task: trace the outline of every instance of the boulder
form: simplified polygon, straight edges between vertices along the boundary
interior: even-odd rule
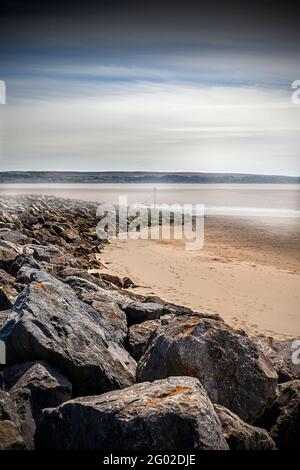
[[[8,420],[3,420],[5,421],[0,421],[0,450],[26,450],[26,445],[23,439],[19,433],[14,423]]]
[[[221,405],[215,405],[215,409],[221,422],[224,436],[231,450],[276,450],[276,445],[266,430],[248,424],[243,421],[236,415]]]
[[[257,424],[266,428],[280,450],[300,450],[300,380],[292,380],[278,386],[277,397],[273,404],[266,411],[263,416],[259,419]]]
[[[18,274],[20,269],[24,266],[29,266],[34,269],[36,270],[41,268],[42,267],[36,260],[31,257],[22,254],[17,256],[13,262],[9,265],[8,270],[8,271],[11,275],[16,277]]]
[[[0,230],[0,239],[6,241],[12,242],[21,245],[27,244],[32,242],[32,239],[27,236],[21,232],[14,230]]]
[[[292,347],[296,339],[282,340],[277,340],[273,338],[269,337],[262,336],[258,336],[252,338],[252,339],[258,347],[271,362],[278,374],[278,379],[279,383],[285,382],[289,381],[293,379],[300,379],[300,363],[294,364],[292,360],[293,352],[296,350]]]
[[[16,405],[12,400],[11,396],[6,391],[2,390],[0,390],[0,421],[2,421],[6,420],[14,422],[18,427],[19,423],[19,417],[18,417]]]
[[[15,301],[18,296],[18,292],[15,287],[15,278],[5,271],[1,269],[0,270],[0,310],[5,310],[11,308],[11,307]]]
[[[64,253],[58,248],[55,246],[50,244],[44,245],[36,245],[32,244],[30,245],[26,245],[26,249],[31,249],[33,252],[33,257],[39,261],[44,261],[49,263],[56,257],[64,257]]]
[[[6,270],[7,266],[20,254],[22,253],[22,248],[18,245],[12,242],[8,241],[0,240],[0,268]]]
[[[65,377],[55,368],[44,362],[30,362],[23,364],[4,369],[3,378],[4,385],[14,403],[15,403],[20,421],[20,432],[25,441],[28,448],[33,448],[34,442],[35,422],[39,417],[43,408],[54,407],[72,398],[72,386],[69,380]]]
[[[129,326],[130,325],[137,324],[149,320],[159,319],[160,317],[169,312],[165,308],[165,306],[160,303],[154,302],[141,302],[133,300],[126,305],[124,309],[127,316]]]
[[[0,285],[2,286],[7,285],[11,285],[15,282],[15,278],[12,276],[6,271],[2,269],[0,269]]]
[[[107,393],[103,395],[80,398],[67,402],[55,409],[44,409],[36,431],[35,440],[37,449],[61,449],[128,450],[132,451],[143,450],[165,450],[228,449],[218,417],[205,391],[197,379],[188,377],[171,377],[164,380],[138,384],[125,389]]]
[[[132,385],[135,380],[135,372],[136,364],[134,360],[123,347],[115,342],[112,337],[113,330],[91,306],[79,300],[71,288],[42,271],[36,271],[32,276],[33,280],[21,293],[0,333],[0,339],[6,342],[7,365],[15,365],[25,361],[44,360],[58,367],[71,381],[74,387],[75,393],[83,395],[103,392]]]
[[[246,335],[236,331],[220,320],[212,319],[194,315],[181,315],[173,318],[159,329],[138,364],[137,373],[138,381],[154,380],[167,377],[171,375],[188,375],[198,377],[213,403],[221,404],[235,413],[244,420],[251,423],[260,415],[274,398],[277,384],[277,375],[270,363],[256,346]]]
[[[86,280],[100,287],[105,288],[107,287],[105,283],[99,275],[91,273],[86,270],[83,269],[73,268],[69,266],[65,266],[61,269],[56,271],[56,275],[60,280],[64,281],[66,278],[71,277],[80,278],[78,279]]]
[[[63,231],[62,235],[65,240],[69,243],[79,239],[79,235],[77,230],[73,228],[67,228]]]
[[[1,329],[5,322],[7,318],[11,313],[11,309],[5,310],[1,310],[0,308],[0,329]],[[0,344],[0,356],[2,351],[1,343]],[[1,356],[0,359],[0,364],[2,363],[1,360]]]
[[[4,286],[1,286],[0,291],[0,310],[6,310],[10,309],[15,302],[19,294],[17,290],[11,285],[8,284]]]

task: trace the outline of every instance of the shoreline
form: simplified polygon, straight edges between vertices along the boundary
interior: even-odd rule
[[[205,223],[205,241],[204,248],[196,252],[185,251],[184,241],[174,240],[113,240],[104,249],[99,257],[104,265],[102,272],[132,279],[140,287],[132,288],[133,292],[144,295],[152,295],[199,311],[218,314],[234,328],[243,329],[252,336],[261,334],[280,339],[292,338],[300,335],[300,299],[298,293],[300,289],[300,250],[299,222],[294,221],[287,225],[286,221],[275,221],[239,220],[231,218],[210,218]]]

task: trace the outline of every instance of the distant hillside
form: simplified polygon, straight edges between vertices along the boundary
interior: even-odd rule
[[[267,175],[224,173],[212,173],[180,172],[176,173],[158,172],[91,172],[51,171],[11,171],[7,172],[0,172],[0,184],[9,183],[158,183],[200,183],[204,184],[217,183],[235,183],[296,184],[300,184],[300,177],[294,177],[275,175]]]

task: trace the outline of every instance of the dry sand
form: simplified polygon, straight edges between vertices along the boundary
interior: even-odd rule
[[[101,259],[104,263],[106,272],[132,278],[140,287],[134,289],[135,292],[150,295],[157,295],[166,300],[190,307],[196,310],[217,313],[234,328],[242,328],[252,335],[264,334],[278,338],[300,337],[300,219],[247,219],[219,218],[205,217],[205,240],[204,249],[197,251],[186,251],[184,241],[172,240],[113,240],[102,252]]]

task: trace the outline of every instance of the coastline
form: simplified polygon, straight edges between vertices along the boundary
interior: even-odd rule
[[[174,301],[168,302],[161,298],[133,292],[131,279],[101,273],[107,242],[98,238],[95,230],[97,203],[43,196],[0,197],[0,242],[1,258],[0,321],[4,323],[0,331],[0,399],[5,411],[5,419],[0,420],[0,449],[95,449],[139,450],[144,448],[173,450],[180,448],[183,438],[187,449],[256,449],[297,448],[298,442],[287,433],[284,418],[297,427],[298,398],[287,403],[279,413],[275,412],[286,394],[298,393],[299,365],[293,361],[294,339],[279,341],[268,336],[251,337],[243,330],[233,328],[217,314],[191,309]],[[231,265],[219,254],[212,260],[232,272],[232,266],[245,248],[234,240],[238,250]],[[169,258],[174,261],[174,249],[169,243],[154,242],[156,248],[170,250],[173,254]],[[178,245],[175,252],[187,259],[189,271],[192,266],[183,247]],[[227,432],[228,422],[232,423],[232,432],[238,441],[238,448]],[[217,227],[232,239],[232,233],[218,221]],[[169,269],[165,259],[160,256],[160,271]],[[150,260],[146,268],[141,257],[144,272],[150,272]],[[225,307],[224,297],[219,286],[217,290]],[[285,262],[290,263],[294,255],[291,251]],[[113,249],[124,266],[120,251]],[[240,233],[252,234],[248,226]],[[200,287],[206,281],[195,277]],[[220,280],[224,284],[224,275],[219,268]],[[174,273],[178,274],[180,263],[179,258]],[[209,245],[215,238],[205,236]],[[151,261],[156,261],[151,245]],[[270,424],[268,416],[270,408],[273,418]],[[210,226],[208,234],[215,233]],[[218,247],[229,248],[217,242]],[[173,438],[165,440],[166,433]],[[249,284],[249,292],[254,288]]]
[[[299,221],[293,220],[270,219],[220,218],[209,217],[205,219],[205,241],[203,249],[195,252],[186,252],[184,241],[174,240],[113,240],[106,246],[101,254],[101,260],[105,267],[100,272],[129,277],[139,286],[130,290],[143,295],[153,295],[195,310],[219,315],[234,328],[241,328],[253,336],[263,334],[279,339],[286,339],[300,335],[299,313],[300,309],[300,279],[299,275],[300,255]]]

